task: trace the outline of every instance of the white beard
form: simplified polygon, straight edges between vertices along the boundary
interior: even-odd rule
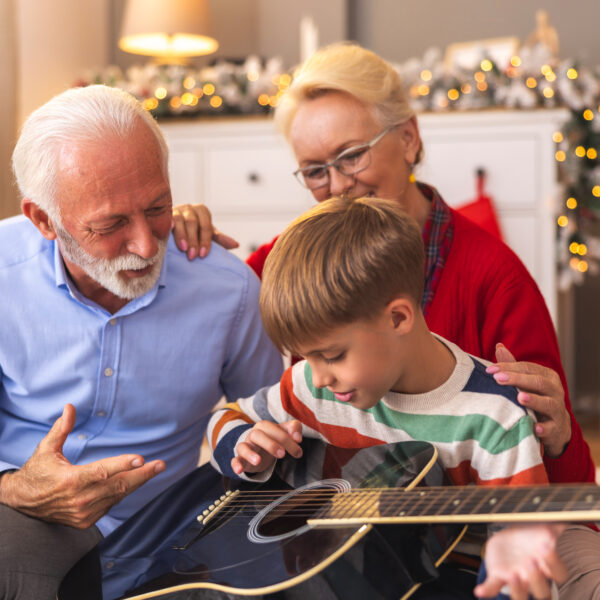
[[[117,297],[129,300],[142,296],[153,288],[158,280],[167,245],[167,240],[158,240],[158,252],[148,260],[132,253],[112,259],[102,259],[94,257],[81,248],[74,238],[54,219],[54,228],[58,239],[60,251],[64,258],[82,268],[88,276]],[[154,266],[147,275],[137,278],[124,278],[119,271],[128,270],[141,270],[151,265]]]

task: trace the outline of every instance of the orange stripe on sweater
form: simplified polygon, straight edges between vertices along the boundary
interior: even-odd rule
[[[281,400],[284,410],[294,418],[322,434],[331,444],[343,448],[365,448],[386,443],[385,441],[360,434],[353,428],[336,425],[326,424],[318,421],[313,411],[311,410],[296,397],[293,392],[293,383],[291,375],[291,367],[284,374],[281,380],[280,388],[281,394]]]
[[[213,429],[211,441],[211,447],[215,449],[220,433],[225,425],[231,421],[240,419],[250,424],[254,424],[251,418],[240,411],[235,404],[232,403],[227,405],[227,409],[218,420]]]
[[[489,479],[481,479],[477,471],[471,465],[469,460],[461,462],[457,467],[445,469],[448,475],[454,485],[468,485],[474,482],[478,485],[490,486],[513,485],[529,485],[548,484],[548,479],[543,464],[540,464],[528,469],[526,469],[509,477]]]

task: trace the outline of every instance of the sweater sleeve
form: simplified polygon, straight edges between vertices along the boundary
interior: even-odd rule
[[[564,453],[558,458],[544,457],[544,463],[551,483],[595,481],[595,471],[589,448],[572,413],[566,378],[561,363],[557,339],[553,324],[543,298],[535,282],[519,259],[506,245],[490,236],[453,211],[456,226],[455,235],[442,277],[427,315],[427,322],[433,331],[456,343],[465,351],[495,363],[495,345],[501,341],[519,361],[528,361],[549,367],[558,373],[565,392],[565,405],[571,419],[572,437]]]

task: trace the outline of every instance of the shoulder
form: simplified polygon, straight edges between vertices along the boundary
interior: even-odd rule
[[[258,287],[258,281],[256,277],[246,264],[232,253],[214,242],[209,253],[204,259],[188,260],[186,254],[178,250],[171,235],[167,249],[167,264],[169,281],[174,276],[178,279],[187,280],[187,284],[193,286],[195,281],[200,286],[205,285],[229,287],[235,285],[246,287],[250,285]]]
[[[0,269],[8,268],[14,266],[24,263],[42,253],[52,249],[52,242],[45,239],[31,222],[23,215],[8,218],[0,221]]]

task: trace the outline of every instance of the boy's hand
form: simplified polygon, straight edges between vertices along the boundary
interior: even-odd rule
[[[536,599],[551,598],[550,579],[560,583],[566,579],[568,574],[556,551],[556,541],[565,526],[561,524],[533,524],[528,525],[509,527],[493,535],[486,545],[485,558],[487,577],[483,583],[475,587],[474,594],[479,598],[491,598],[508,588],[511,600],[527,600],[530,594]]]
[[[302,440],[302,427],[300,422],[294,419],[281,424],[274,423],[270,421],[260,421],[254,425],[244,442],[237,444],[236,451],[238,455],[232,459],[231,466],[234,472],[239,475],[243,472],[254,473],[261,472],[271,467],[277,459],[284,457],[286,452],[295,458],[299,458],[303,455],[299,444]]]

